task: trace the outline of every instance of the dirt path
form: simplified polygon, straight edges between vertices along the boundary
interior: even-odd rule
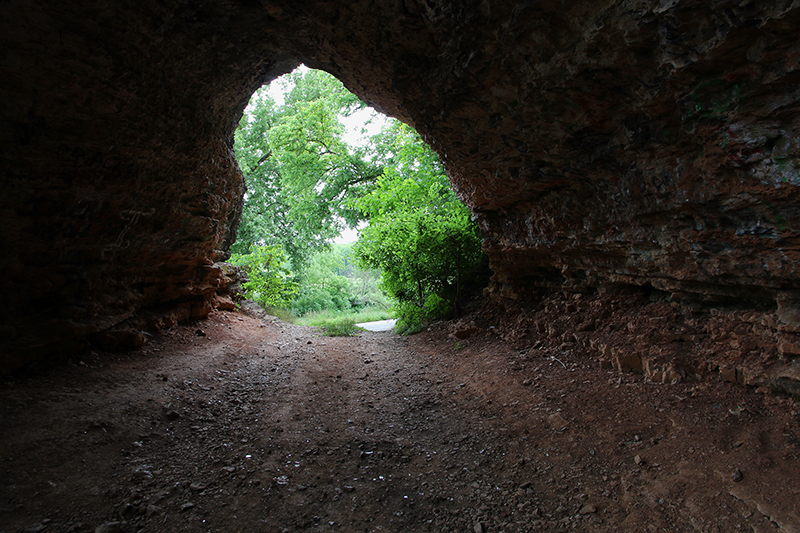
[[[0,531],[199,531],[241,532],[346,531],[522,532],[533,531],[800,531],[800,409],[796,402],[725,383],[648,384],[636,375],[605,371],[588,359],[543,348],[514,351],[491,336],[455,341],[438,329],[405,339],[389,333],[365,333],[354,339],[318,337],[315,329],[258,320],[234,313],[214,313],[209,320],[158,335],[142,352],[117,356],[102,355],[37,377],[7,379],[0,394]]]

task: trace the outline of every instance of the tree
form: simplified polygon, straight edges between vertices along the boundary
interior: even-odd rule
[[[346,312],[357,311],[367,307],[388,307],[388,301],[378,288],[378,274],[373,271],[363,271],[351,262],[351,245],[336,244],[327,250],[320,250],[312,256],[307,267],[299,276],[300,288],[299,294],[293,303],[293,311],[299,316],[318,311],[337,311]]]
[[[412,330],[421,327],[423,320],[443,316],[451,311],[460,314],[463,301],[463,289],[466,278],[475,271],[481,260],[480,238],[468,210],[453,193],[439,160],[412,129],[396,122],[385,136],[393,139],[391,149],[391,164],[385,168],[374,191],[352,202],[369,219],[369,225],[361,231],[354,252],[363,265],[381,270],[383,286],[397,301],[395,308],[402,327]]]
[[[370,275],[363,272],[357,289],[351,277],[334,274],[319,254],[345,225],[355,227],[361,220],[370,220],[355,249],[362,267],[382,270],[382,284],[397,301],[396,309],[414,325],[426,317],[442,316],[450,310],[460,313],[464,283],[481,257],[480,242],[468,211],[453,194],[438,158],[411,128],[395,121],[367,143],[352,147],[345,142],[342,118],[365,106],[333,77],[321,71],[306,70],[293,72],[284,82],[285,101],[279,105],[263,90],[256,93],[236,133],[235,151],[248,185],[239,236],[232,250],[241,254],[277,246],[286,251],[301,287],[294,307],[299,314],[321,307],[335,308],[356,307],[381,299],[369,285]],[[353,290],[359,290],[359,298],[352,298]]]
[[[289,255],[293,267],[297,272],[304,267],[313,251],[325,246],[347,225],[353,227],[358,223],[359,213],[346,202],[350,198],[360,196],[370,191],[381,171],[381,164],[370,156],[371,147],[351,148],[343,139],[344,127],[339,119],[365,106],[335,78],[321,71],[297,70],[283,81],[286,90],[284,103],[278,106],[265,89],[257,91],[243,117],[235,136],[235,152],[248,187],[237,241],[231,250],[242,255],[256,245],[281,245]]]
[[[280,246],[256,246],[246,255],[233,254],[231,258],[232,263],[242,267],[248,275],[249,281],[243,285],[248,297],[266,308],[284,308],[289,306],[294,299],[298,292],[298,284],[292,277],[291,271],[286,267],[286,256]]]

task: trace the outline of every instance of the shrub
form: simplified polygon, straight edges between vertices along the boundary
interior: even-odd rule
[[[243,284],[246,296],[265,308],[272,307],[288,307],[298,292],[298,283],[291,278],[291,273],[285,265],[286,261],[283,249],[279,246],[258,246],[253,248],[249,254],[243,255],[234,254],[229,262],[243,268],[248,275],[249,281]]]

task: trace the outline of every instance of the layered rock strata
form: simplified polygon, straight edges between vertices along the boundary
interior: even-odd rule
[[[0,152],[2,247],[6,261],[0,347],[6,369],[48,353],[74,349],[95,334],[136,316],[143,309],[179,303],[204,309],[223,279],[214,266],[234,239],[244,186],[231,152],[232,133],[254,88],[302,63],[330,71],[370,104],[415,126],[441,155],[458,193],[475,213],[494,272],[492,296],[526,301],[543,289],[588,292],[635,284],[689,303],[775,311],[788,333],[800,327],[798,274],[798,101],[800,97],[800,1],[604,0],[513,2],[418,0],[367,2],[251,0],[138,2],[13,0],[0,5]]]

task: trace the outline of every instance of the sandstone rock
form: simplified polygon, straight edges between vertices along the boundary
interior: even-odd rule
[[[643,371],[646,380],[657,382],[675,384],[680,383],[684,378],[684,374],[675,368],[674,364],[668,361],[660,361],[656,358],[651,357],[643,358]]]
[[[301,63],[329,70],[372,106],[415,126],[441,156],[455,190],[474,212],[494,274],[488,296],[533,301],[547,290],[589,291],[616,286],[650,287],[670,298],[700,307],[719,304],[768,308],[778,300],[778,318],[784,331],[800,331],[800,299],[789,290],[800,276],[799,238],[791,224],[798,218],[800,99],[795,80],[800,8],[793,2],[686,1],[653,3],[625,0],[613,3],[578,0],[559,10],[547,2],[327,2],[287,1],[188,3],[175,0],[129,5],[104,2],[33,0],[0,4],[0,27],[5,53],[0,63],[3,91],[0,134],[0,219],[5,265],[0,368],[4,371],[46,354],[82,349],[88,336],[115,326],[149,308],[185,303],[192,318],[204,317],[213,308],[210,296],[231,279],[214,263],[225,259],[238,227],[245,187],[231,150],[233,132],[250,95],[260,85]],[[623,357],[616,366],[641,371],[635,358]],[[565,331],[553,324],[546,330],[557,337]]]
[[[793,292],[784,292],[779,294],[777,301],[777,310],[776,315],[780,322],[782,330],[792,332],[800,332],[800,295]]]
[[[623,372],[642,372],[642,358],[636,353],[624,351],[616,351],[614,355],[614,365],[617,370]]]
[[[800,342],[784,340],[778,343],[778,351],[783,355],[789,357],[795,357],[800,356]]]
[[[789,365],[781,369],[776,369],[771,380],[771,387],[777,390],[794,397],[800,399],[800,361],[796,360]]]
[[[562,431],[570,424],[560,413],[556,413],[549,416],[548,419],[548,423],[551,428],[556,431]]]
[[[217,296],[216,300],[217,308],[221,310],[228,311],[233,311],[236,309],[236,305],[232,299],[228,296],[224,295],[225,296]]]

